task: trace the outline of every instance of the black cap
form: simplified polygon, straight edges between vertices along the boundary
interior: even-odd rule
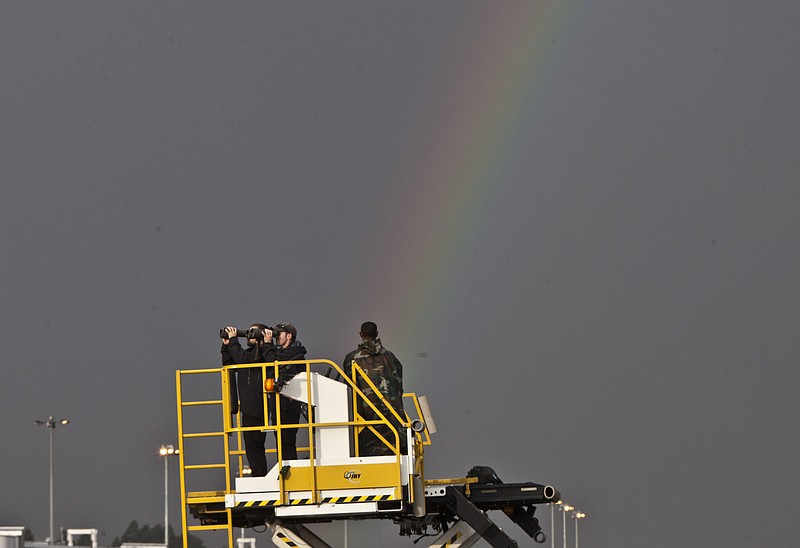
[[[288,324],[280,323],[274,327],[273,331],[278,332],[285,332],[291,334],[293,339],[296,339],[297,335],[297,331],[295,327],[291,324],[287,323]]]

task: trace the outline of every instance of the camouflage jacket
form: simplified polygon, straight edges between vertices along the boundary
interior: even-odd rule
[[[383,347],[380,339],[362,341],[356,350],[348,354],[343,365],[346,372],[352,377],[352,361],[356,362],[395,410],[403,417],[403,407],[402,398],[403,392],[402,365],[393,353]],[[377,404],[379,400],[373,397],[373,391],[360,376],[356,381],[357,385],[373,403]]]

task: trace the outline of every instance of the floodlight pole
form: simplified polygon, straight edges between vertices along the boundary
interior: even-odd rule
[[[575,511],[572,516],[575,521],[575,548],[578,548],[578,521],[586,516],[586,513]]]
[[[53,438],[55,423],[52,416],[50,416],[47,424],[49,431],[49,536],[49,543],[54,545],[54,461]]]
[[[168,467],[169,457],[174,456],[180,452],[171,444],[169,445],[162,445],[159,450],[159,454],[164,460],[164,545],[168,548],[169,544],[169,516],[168,507],[169,503],[168,492]]]
[[[554,513],[553,511],[555,506],[557,506],[559,511],[563,511],[563,502],[560,500],[554,503],[547,503],[550,507],[550,528],[551,548],[555,548],[554,523]]]
[[[164,529],[164,543],[167,548],[169,545],[169,539],[168,534],[169,518],[168,505],[169,501],[168,494],[168,460],[165,456],[164,461]]]
[[[574,510],[574,507],[567,504],[563,504],[562,509],[562,521],[563,543],[563,548],[567,548],[567,539],[566,520],[566,516],[567,512]]]
[[[49,431],[49,545],[55,544],[54,540],[54,452],[53,448],[54,430],[58,423],[65,425],[71,422],[67,419],[63,419],[56,421],[51,415],[47,421],[35,420],[33,424],[47,427]]]

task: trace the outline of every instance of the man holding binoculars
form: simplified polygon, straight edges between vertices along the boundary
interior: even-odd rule
[[[230,325],[219,331],[222,342],[222,365],[304,360],[306,351],[302,344],[296,340],[297,330],[292,324],[278,324],[273,328],[257,322],[244,332]],[[231,371],[231,390],[232,414],[241,411],[241,427],[264,426],[264,409],[263,402],[264,382],[260,366]],[[266,433],[258,430],[243,432],[245,451],[253,476],[265,476],[268,471],[265,452]],[[301,403],[280,395],[281,425],[298,424],[301,412]],[[281,430],[280,436],[283,460],[297,459],[296,443],[297,428],[286,428]],[[304,368],[299,365],[280,365],[276,386],[281,386]],[[268,394],[268,405],[270,424],[276,424],[276,402],[274,394]],[[248,342],[247,349],[241,347],[237,337],[246,337]],[[267,367],[267,378],[274,378],[274,368]]]

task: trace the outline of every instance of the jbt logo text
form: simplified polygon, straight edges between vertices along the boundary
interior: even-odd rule
[[[357,470],[351,470],[344,473],[344,478],[348,480],[349,482],[354,483],[359,483],[361,476],[361,472]]]

